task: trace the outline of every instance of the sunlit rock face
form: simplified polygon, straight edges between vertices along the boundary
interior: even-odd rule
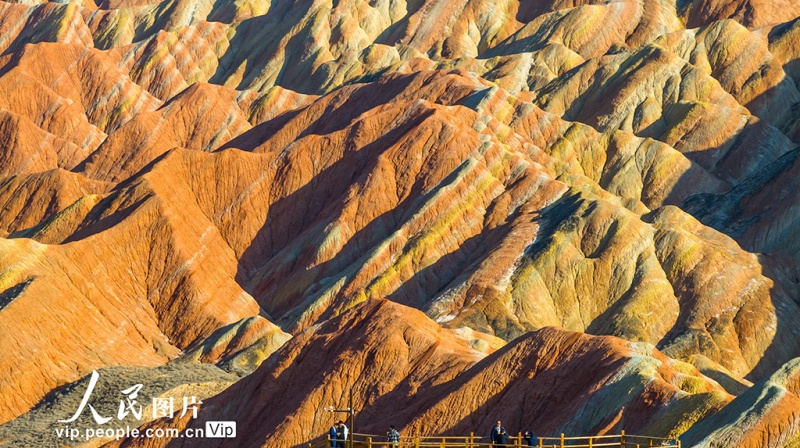
[[[259,430],[221,446],[259,445],[296,446],[325,432],[330,422],[318,402],[346,406],[346,394],[352,387],[355,406],[361,410],[356,422],[360,430],[375,433],[392,423],[402,422],[405,433],[423,433],[434,430],[454,434],[469,433],[475,425],[489,427],[498,419],[509,422],[525,421],[545,432],[618,432],[624,419],[626,427],[668,436],[724,407],[733,397],[690,364],[667,358],[650,344],[629,342],[615,337],[598,337],[551,327],[528,333],[488,356],[471,349],[468,342],[451,330],[443,329],[422,313],[387,300],[369,300],[344,314],[294,337],[251,375],[207,402],[199,418],[188,425],[202,428],[205,421],[236,420]],[[153,422],[153,426],[185,426],[186,420]],[[194,442],[175,440],[171,442],[177,446],[196,446]],[[319,369],[309,370],[300,361],[319,363]],[[565,404],[556,411],[544,412],[558,402]],[[586,365],[594,366],[577,375],[575,371]],[[148,446],[145,441],[132,441],[132,446]],[[485,413],[487,407],[496,409],[492,416]]]
[[[797,360],[800,356],[800,195],[800,18],[800,7],[793,1],[550,0],[546,1],[320,0],[226,1],[86,0],[73,2],[0,1],[0,349],[0,443],[35,443],[25,433],[46,408],[75,401],[74,389],[94,370],[109,372],[108,386],[127,378],[159,379],[160,393],[199,386],[208,398],[200,420],[156,420],[148,425],[190,427],[212,419],[237,419],[242,437],[236,441],[202,441],[209,446],[297,446],[317,439],[332,422],[322,405],[345,406],[347,389],[354,387],[359,427],[381,433],[391,421],[411,434],[469,433],[502,418],[522,430],[535,427],[546,433],[603,434],[621,431],[682,438],[685,446],[798,447]],[[549,403],[572,402],[551,413]]]

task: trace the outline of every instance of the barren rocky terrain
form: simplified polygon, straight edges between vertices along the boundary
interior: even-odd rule
[[[0,1],[0,374],[0,447],[81,445],[57,437],[54,428],[75,410],[93,370],[104,377],[93,403],[135,382],[144,384],[143,397],[195,395],[204,399],[198,417],[133,422],[144,427],[201,427],[205,421],[235,420],[237,439],[102,439],[85,446],[300,447],[320,440],[335,419],[326,406],[345,407],[352,387],[359,431],[383,433],[391,422],[405,435],[486,433],[499,417],[515,431],[533,428],[541,435],[630,433],[681,438],[684,447],[800,448],[800,1],[774,0],[104,0]],[[75,426],[94,424],[87,410]]]

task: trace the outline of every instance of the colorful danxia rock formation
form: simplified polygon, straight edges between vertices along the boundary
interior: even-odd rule
[[[323,408],[346,407],[352,389],[357,431],[382,435],[392,423],[405,435],[487,435],[494,421],[547,436],[630,433],[680,439],[683,447],[800,448],[800,88],[800,2],[789,0],[214,0],[0,1],[0,390],[0,447],[298,447],[321,441],[337,416]],[[236,421],[237,438],[66,438],[58,432],[77,410],[90,387],[88,402],[113,427],[196,429],[211,421]],[[149,399],[201,399],[198,415],[157,416]],[[116,415],[121,390],[141,383],[142,417]],[[88,407],[70,426],[98,427]]]

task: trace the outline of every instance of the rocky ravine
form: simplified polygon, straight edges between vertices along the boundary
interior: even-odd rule
[[[185,427],[216,419],[236,419],[241,436],[231,446],[295,446],[316,439],[331,423],[321,404],[344,405],[344,389],[355,387],[359,427],[381,432],[390,419],[406,434],[481,432],[495,417],[545,433],[603,434],[620,430],[681,438],[685,446],[796,447],[800,442],[797,360],[800,356],[800,201],[796,193],[800,132],[800,8],[792,2],[694,0],[535,1],[196,1],[192,1],[0,2],[0,348],[0,445],[67,443],[43,433],[73,402],[92,370],[104,372],[106,389],[133,380],[154,384],[150,396],[192,390],[207,398],[198,421],[153,421],[147,425]]]

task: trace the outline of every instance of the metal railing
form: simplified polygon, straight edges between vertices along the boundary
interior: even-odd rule
[[[493,444],[485,437],[475,436],[474,433],[467,436],[418,436],[402,437],[400,442],[385,442],[386,436],[354,433],[351,441],[339,441],[347,448],[523,448],[528,446],[521,434],[509,437],[506,444]],[[681,448],[681,443],[679,439],[632,435],[627,435],[623,430],[620,434],[597,436],[568,437],[562,434],[558,437],[538,437],[538,448],[545,448]],[[331,446],[329,438],[315,444],[309,443],[307,448],[326,448]]]

